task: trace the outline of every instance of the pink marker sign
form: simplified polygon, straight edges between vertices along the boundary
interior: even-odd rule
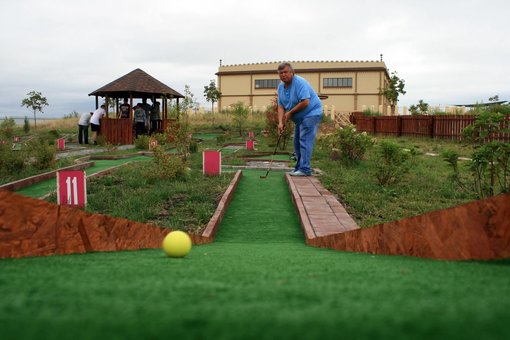
[[[86,195],[86,182],[85,171],[81,170],[64,170],[57,172],[57,204],[62,205],[66,205],[84,208],[86,205],[87,200]]]
[[[207,150],[209,151],[203,151],[203,173],[204,175],[213,176],[219,176],[221,173],[221,152],[219,151]]]
[[[65,140],[64,138],[61,138],[57,139],[57,149],[60,150],[64,150],[65,148]]]
[[[254,132],[249,132],[249,139],[252,139],[250,140],[254,139]]]
[[[252,150],[253,152],[254,148],[254,142],[253,140],[249,140],[247,141],[246,142],[246,149],[248,150]]]

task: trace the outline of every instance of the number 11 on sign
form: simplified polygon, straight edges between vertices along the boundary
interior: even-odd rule
[[[60,205],[66,205],[85,208],[86,203],[86,187],[85,172],[82,170],[62,170],[57,172],[57,203]]]

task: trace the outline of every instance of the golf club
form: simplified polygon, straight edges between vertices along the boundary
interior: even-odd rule
[[[275,155],[277,151],[278,145],[279,147],[280,140],[285,130],[285,125],[284,125],[282,130],[279,134],[275,148],[268,168],[266,173],[264,176],[260,176],[261,179],[266,179],[271,169],[272,163]]]

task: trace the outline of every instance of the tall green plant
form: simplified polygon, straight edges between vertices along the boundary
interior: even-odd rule
[[[374,162],[375,170],[375,176],[380,185],[386,185],[393,184],[402,179],[403,175],[409,172],[410,168],[409,161],[408,163],[409,156],[398,144],[387,141],[383,141],[379,144],[375,154]]]
[[[239,136],[242,136],[243,130],[248,118],[249,112],[248,108],[246,106],[245,107],[243,102],[240,101],[233,104],[231,109],[229,111],[232,117],[235,126],[236,126],[239,133]]]
[[[341,128],[337,130],[334,136],[333,145],[340,151],[340,160],[344,163],[348,165],[364,159],[366,153],[369,148],[373,146],[374,140],[365,132],[358,133],[354,126],[346,126],[348,127]]]
[[[30,131],[30,127],[28,118],[26,115],[24,119],[23,131],[26,133],[28,133]]]
[[[0,138],[3,139],[10,139],[13,137],[14,133],[14,129],[16,125],[16,124],[13,118],[8,118],[6,117],[0,124]]]

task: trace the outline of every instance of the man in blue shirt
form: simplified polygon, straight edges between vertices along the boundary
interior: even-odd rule
[[[278,128],[280,133],[283,132],[285,123],[291,120],[295,123],[294,136],[294,149],[296,156],[296,161],[295,170],[289,173],[292,176],[309,176],[313,173],[310,163],[315,139],[322,116],[322,106],[319,98],[309,83],[303,78],[294,74],[294,70],[290,64],[285,62],[280,64],[278,68],[278,72],[281,82],[278,87],[278,117],[279,123]]]

